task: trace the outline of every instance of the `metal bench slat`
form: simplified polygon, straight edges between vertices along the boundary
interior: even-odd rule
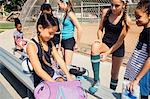
[[[6,51],[1,48],[0,49],[0,60],[3,65],[11,72],[12,72],[15,77],[19,80],[28,88],[33,92],[34,88],[34,86],[33,82],[31,78],[32,77],[27,74],[23,73],[21,66],[21,61],[14,56],[10,54],[10,53]]]
[[[116,97],[112,94],[116,93],[114,91],[101,85],[100,85],[98,90],[93,96],[97,97],[99,99],[116,99]],[[89,94],[89,91],[88,90],[91,85],[92,81],[85,79],[83,80],[81,80],[82,85],[83,89],[85,89]],[[90,79],[92,79],[91,77]],[[87,78],[87,77],[86,76],[86,78]],[[88,78],[89,80],[89,77]]]

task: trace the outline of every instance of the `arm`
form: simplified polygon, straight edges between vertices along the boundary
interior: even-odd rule
[[[140,72],[136,77],[135,79],[138,83],[141,79],[147,72],[150,68],[150,58],[149,56],[144,65],[144,66]]]
[[[17,44],[17,42],[16,42],[18,38],[16,33],[15,31],[13,35],[15,44]]]
[[[102,12],[101,19],[99,25],[99,27],[97,31],[97,35],[99,42],[102,42],[102,38],[103,32],[102,30],[104,26],[104,21],[106,14],[109,9],[103,9]]]
[[[53,44],[52,49],[52,55],[57,62],[60,67],[62,70],[66,75],[68,80],[72,80],[71,76],[68,70],[64,61],[58,53],[58,52],[55,46]]]
[[[131,92],[134,91],[134,87],[139,84],[139,82],[144,75],[149,71],[150,67],[150,57],[148,57],[142,69],[136,77],[135,80],[131,81],[128,87],[128,88]]]
[[[80,24],[79,24],[78,20],[73,12],[69,12],[68,15],[71,19],[71,20],[77,29],[77,38],[76,43],[80,42],[82,29]]]
[[[56,82],[49,76],[49,74],[44,71],[41,66],[39,59],[37,55],[37,49],[33,43],[29,43],[27,46],[27,53],[28,55],[33,68],[37,75],[40,77],[44,80],[52,82]]]

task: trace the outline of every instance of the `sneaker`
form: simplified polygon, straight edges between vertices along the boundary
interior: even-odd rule
[[[77,75],[76,80],[82,81],[80,80],[84,80],[86,79],[82,76],[78,76]]]
[[[71,67],[69,71],[70,73],[71,74],[72,74],[76,76],[77,78],[77,76],[81,76],[86,73],[87,70],[84,68],[83,67],[71,66],[72,68]]]
[[[91,94],[95,94],[95,91],[96,93],[100,84],[100,83],[99,79],[98,81],[94,81],[94,82],[90,88],[89,87],[89,91]]]

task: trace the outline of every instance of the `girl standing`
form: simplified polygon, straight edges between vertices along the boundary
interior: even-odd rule
[[[140,34],[138,42],[134,51],[128,62],[126,69],[125,75],[124,78],[130,81],[131,81],[128,87],[131,92],[134,91],[135,86],[139,84],[140,85],[140,89],[141,99],[148,99],[148,95],[150,95],[150,1],[148,0],[141,0],[138,4],[135,11],[136,23],[139,26],[143,26],[144,28],[142,32]]]
[[[57,2],[59,3],[58,4],[61,9],[65,11],[65,14],[63,18],[62,23],[63,27],[61,31],[62,35],[62,38],[61,45],[63,49],[64,59],[66,64],[69,66],[71,63],[74,49],[78,48],[78,43],[80,42],[81,36],[81,27],[76,17],[73,9],[71,0],[61,0]],[[77,39],[75,40],[74,36],[75,26],[77,30]]]
[[[102,14],[102,15],[98,31],[97,32],[98,40],[97,40],[92,44],[91,53],[91,60],[94,76],[94,82],[90,88],[89,87],[89,91],[93,94],[97,91],[100,79],[99,76],[100,54],[102,57],[101,61],[105,61],[107,56],[111,54],[112,54],[112,62],[111,77],[110,88],[114,90],[116,89],[118,81],[118,75],[120,67],[121,64],[124,56],[125,51],[124,44],[124,39],[127,34],[129,27],[129,23],[130,19],[127,15],[127,4],[126,0],[111,0],[111,8],[107,9],[103,9]],[[102,37],[104,27],[105,29],[105,33],[103,37]]]

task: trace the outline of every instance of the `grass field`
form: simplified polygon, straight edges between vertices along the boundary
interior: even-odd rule
[[[15,27],[13,22],[5,22],[7,23],[3,22],[1,23],[0,21],[0,33],[4,31],[9,29],[13,29]]]
[[[10,22],[8,23],[0,23],[0,29],[10,29],[14,28],[14,23]]]

